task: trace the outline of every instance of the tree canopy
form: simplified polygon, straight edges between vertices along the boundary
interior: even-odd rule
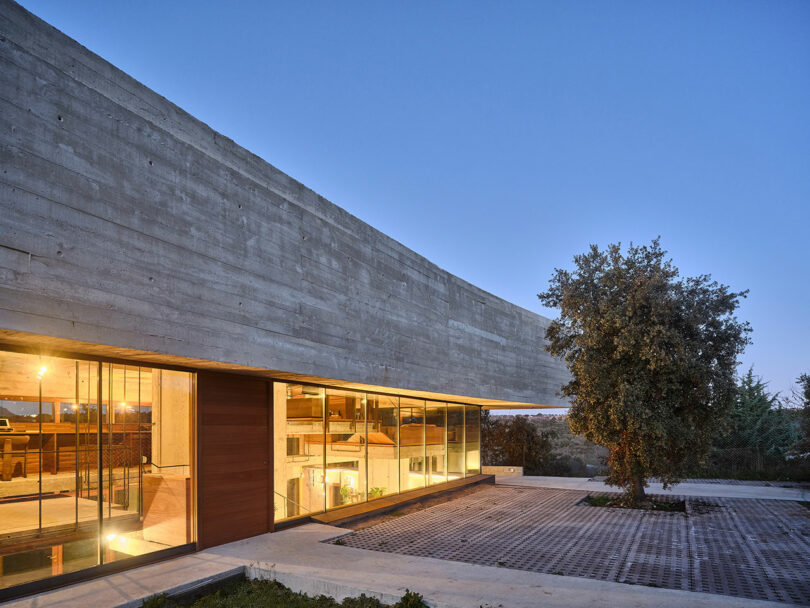
[[[609,483],[626,488],[633,503],[643,499],[647,477],[658,477],[668,486],[678,482],[709,447],[716,423],[724,418],[733,405],[736,392],[735,374],[737,358],[748,342],[749,324],[737,320],[734,313],[747,292],[734,292],[705,275],[683,279],[656,239],[649,245],[629,246],[624,253],[620,244],[613,244],[603,251],[593,244],[588,252],[574,257],[574,271],[556,269],[545,292],[538,296],[545,306],[560,309],[560,316],[548,326],[546,350],[565,360],[573,378],[561,390],[572,402],[569,418],[572,431],[608,448]]]
[[[551,433],[541,432],[526,416],[492,416],[489,411],[483,411],[481,422],[482,442],[481,440],[482,462],[488,465],[503,466],[520,466],[524,468],[524,474],[531,475],[541,474],[551,455]]]
[[[752,368],[741,379],[727,424],[721,427],[715,440],[715,445],[721,448],[729,447],[749,450],[753,454],[764,456],[784,455],[792,444],[797,441],[798,435],[788,411],[782,408],[778,394],[770,394],[762,378],[754,375]]]
[[[792,456],[804,459],[810,462],[810,374],[802,373],[797,380],[799,388],[794,397],[795,404],[800,408],[799,428],[800,437],[791,450]]]

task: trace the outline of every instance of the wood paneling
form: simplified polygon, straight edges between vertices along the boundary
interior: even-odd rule
[[[197,412],[198,546],[203,548],[225,543],[272,531],[272,421],[269,382],[259,378],[211,372],[200,372],[197,377]]]

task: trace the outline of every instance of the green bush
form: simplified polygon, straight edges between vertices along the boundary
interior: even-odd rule
[[[425,603],[422,595],[418,593],[406,589],[404,596],[395,604],[394,608],[428,608],[427,604]]]
[[[251,580],[243,579],[224,584],[220,589],[203,597],[191,598],[185,601],[168,597],[164,594],[155,595],[144,600],[142,608],[241,608],[245,607],[256,608],[390,608],[375,598],[369,597],[364,594],[338,602],[334,598],[326,596],[311,597],[305,594],[292,591],[276,581]],[[428,608],[420,594],[407,590],[405,594],[393,608]]]

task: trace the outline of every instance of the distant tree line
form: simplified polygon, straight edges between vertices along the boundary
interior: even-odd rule
[[[539,475],[585,477],[606,473],[605,460],[608,451],[579,436],[572,434],[569,427],[567,415],[535,415],[531,416],[493,415],[485,411],[482,418],[482,463],[486,465],[523,466],[525,475]]]
[[[481,423],[482,445],[482,464],[494,466],[522,466],[526,475],[545,475],[551,456],[551,433],[542,431],[525,416],[492,416],[489,411],[483,411]]]
[[[802,374],[797,380],[799,388],[791,395],[784,398],[767,390],[767,384],[750,369],[739,381],[732,411],[729,416],[718,424],[718,428],[712,440],[712,447],[705,461],[697,464],[698,474],[703,476],[760,479],[810,480],[810,375]]]
[[[765,382],[750,369],[738,382],[733,407],[725,419],[716,421],[708,455],[704,460],[693,462],[691,474],[696,477],[786,480],[810,480],[810,374],[802,374],[798,379],[798,389],[786,397],[770,393]],[[485,411],[482,420],[482,463],[488,465],[523,466],[525,475],[590,476],[604,474],[607,451],[570,431],[567,416],[523,416],[493,415]]]

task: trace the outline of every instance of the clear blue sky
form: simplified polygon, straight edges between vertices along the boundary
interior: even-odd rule
[[[753,324],[753,343],[742,358],[776,390],[787,391],[800,372],[810,372],[810,2],[534,2],[249,2],[22,0],[25,7],[186,110],[355,215],[461,277],[523,307],[551,316],[536,300],[555,267],[565,267],[591,243],[647,242],[658,234],[685,276],[706,273],[737,290],[752,290],[739,315]]]

